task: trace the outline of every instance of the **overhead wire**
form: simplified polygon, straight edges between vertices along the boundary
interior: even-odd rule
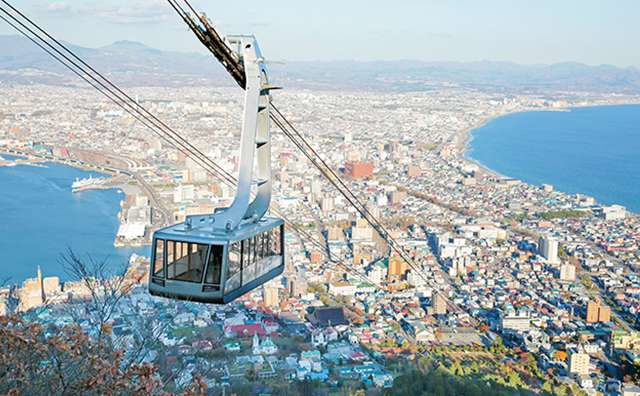
[[[271,101],[271,106],[282,120],[277,120],[276,114],[270,113],[270,117],[283,132],[330,182],[376,231],[380,236],[402,260],[426,282],[435,286],[422,270],[405,251],[402,247],[357,197],[351,190],[313,148]],[[216,57],[220,59],[205,37],[206,33],[210,36],[208,40],[219,43],[220,39],[215,32],[211,32],[206,28],[208,24],[203,20],[204,16],[199,15],[192,7],[187,0],[183,0],[204,26],[200,30],[189,15],[180,6],[176,0],[167,0],[194,32],[198,38]],[[232,76],[240,86],[244,88],[244,84],[237,75],[230,71]],[[243,65],[237,62],[234,69],[243,69]],[[287,127],[291,128],[293,132],[287,131]],[[296,141],[296,137],[301,140],[301,143]],[[311,151],[313,155],[309,155],[308,151]]]
[[[125,93],[43,29],[6,1],[1,0],[9,7],[32,26],[38,30],[73,58],[77,60],[81,65],[67,56],[20,20],[0,6],[1,11],[54,51],[56,55],[14,24],[0,14],[0,18],[11,26],[79,77],[152,131],[160,136],[175,148],[190,156],[197,163],[231,187],[235,187],[235,178],[159,119]],[[329,259],[338,262],[329,249],[292,222],[288,220],[286,216],[276,208],[270,208],[284,219],[291,228],[304,235],[307,241],[327,251]],[[282,122],[272,115],[271,119],[300,150],[310,158],[308,154],[286,129]],[[373,283],[357,269],[345,262],[338,263],[368,283]],[[276,107],[272,105],[276,111],[288,125],[291,125]],[[323,175],[333,182],[326,172],[320,170]],[[313,159],[313,164],[320,169]],[[88,72],[85,67],[95,74]],[[379,289],[380,285],[373,285]],[[136,106],[131,105],[136,102]],[[356,206],[349,200],[354,207]]]

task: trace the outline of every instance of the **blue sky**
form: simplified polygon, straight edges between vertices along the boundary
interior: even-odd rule
[[[589,1],[553,0],[400,0],[393,1],[365,0],[249,0],[245,1],[191,0],[191,4],[199,11],[205,11],[224,33],[250,33],[256,35],[265,58],[284,61],[312,61],[353,60],[364,61],[412,59],[426,61],[507,61],[522,64],[551,63],[575,61],[591,65],[610,64],[621,67],[634,66],[640,68],[640,0]],[[56,37],[81,46],[96,48],[121,40],[138,41],[157,49],[206,52],[165,0],[94,0],[40,1],[8,0]],[[15,34],[9,26],[0,21],[0,34]]]

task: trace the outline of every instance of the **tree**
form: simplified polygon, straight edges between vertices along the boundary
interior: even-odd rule
[[[0,317],[0,388],[0,394],[14,395],[25,394],[69,395],[73,394],[92,395],[116,394],[121,395],[152,395],[167,396],[171,394],[164,391],[162,382],[157,374],[157,367],[149,363],[127,364],[124,350],[112,350],[103,342],[91,340],[78,325],[64,326],[51,331],[42,325],[28,322],[19,315]],[[183,395],[196,396],[205,396],[207,386],[198,376]]]
[[[541,390],[545,392],[546,394],[551,395],[553,394],[553,389],[552,385],[550,381],[547,381],[542,385]]]

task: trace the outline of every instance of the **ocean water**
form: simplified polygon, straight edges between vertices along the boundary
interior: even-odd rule
[[[78,178],[106,176],[92,172],[85,172],[73,167],[61,164],[45,163],[48,168],[20,165],[12,167],[0,167],[0,279],[11,277],[10,283],[20,283],[27,278],[35,277],[40,265],[43,277],[58,276],[63,281],[71,279],[63,269],[61,263],[62,255],[70,249],[85,260],[91,259],[95,261],[106,260],[115,272],[126,266],[132,253],[149,256],[150,247],[126,248],[117,248],[113,246],[119,223],[117,216],[120,211],[120,201],[124,200],[124,195],[115,190],[89,190],[73,194],[70,185]]]
[[[616,204],[626,206],[629,211],[640,213],[640,105],[618,105],[574,108],[569,111],[535,111],[511,114],[493,119],[471,132],[470,149],[465,152],[466,157],[500,174],[518,179],[533,185],[552,184],[555,190],[573,194],[579,193],[594,197],[597,202],[607,205]]]

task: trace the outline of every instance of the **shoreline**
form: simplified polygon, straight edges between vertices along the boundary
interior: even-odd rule
[[[109,177],[101,185],[95,186],[83,187],[74,191],[70,185],[70,192],[74,194],[92,190],[116,190],[124,195],[120,205],[121,209],[117,216],[117,221],[120,222],[126,208],[123,204],[127,202],[127,198],[139,194],[144,194],[143,189],[132,171],[106,167],[94,164],[75,158],[56,157],[52,155],[42,155],[24,152],[4,146],[0,147],[0,156],[7,156],[19,158],[24,158],[24,161],[19,162],[15,165],[23,165],[47,168],[50,168],[42,163],[50,162],[56,163],[76,168],[84,172],[95,172]],[[151,245],[148,235],[153,235],[151,226],[145,234],[145,239],[140,243],[125,243],[116,235],[114,238],[113,246],[117,248],[137,248]],[[131,178],[135,183],[135,187],[129,184],[123,177]],[[159,209],[153,206],[153,210],[159,210]],[[150,203],[153,200],[149,198]],[[136,189],[132,190],[132,186]]]
[[[475,124],[460,131],[456,135],[457,145],[458,151],[455,156],[460,160],[469,164],[475,165],[485,174],[490,177],[509,178],[514,178],[490,169],[476,160],[468,157],[464,154],[471,148],[470,145],[473,139],[471,132],[486,125],[490,121],[508,115],[520,113],[542,111],[562,111],[566,112],[572,109],[591,107],[617,106],[636,105],[640,105],[640,100],[635,103],[626,103],[622,104],[616,103],[585,105],[579,105],[567,107],[547,109],[530,109],[508,112],[480,120]],[[576,195],[559,190],[553,190],[567,195]],[[531,186],[536,186],[528,182],[521,180],[521,182]],[[638,215],[637,213],[627,210],[628,213]],[[607,206],[596,201],[595,203],[603,206]]]

